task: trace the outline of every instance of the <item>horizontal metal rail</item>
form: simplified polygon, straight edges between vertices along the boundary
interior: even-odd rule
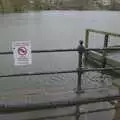
[[[18,104],[20,105],[16,104],[12,105],[4,104],[0,104],[0,113],[2,114],[13,113],[22,112],[26,112],[38,110],[51,109],[58,108],[71,107],[77,105],[81,105],[94,103],[103,102],[109,102],[115,100],[120,100],[120,96],[118,95],[116,96],[110,96],[95,98],[91,98],[81,99],[81,98],[69,100],[58,101],[48,102],[41,103],[31,104]]]
[[[53,119],[59,118],[66,117],[76,116],[76,113],[70,113],[68,114],[59,115],[51,116],[41,117],[34,119],[25,119],[28,120],[40,120]],[[120,107],[112,107],[108,108],[100,109],[91,110],[83,112],[79,112],[79,115],[89,114],[101,112],[105,112],[113,110],[120,109]],[[77,112],[77,114],[78,114],[78,113]]]
[[[17,77],[28,76],[32,76],[45,75],[51,75],[58,74],[71,73],[75,73],[79,70],[62,70],[62,71],[48,72],[41,72],[27,73],[16,74],[6,75],[0,75],[0,79],[2,77]]]
[[[0,114],[17,113],[22,112],[26,112],[39,110],[50,109],[59,108],[70,107],[78,105],[89,104],[94,103],[105,102],[109,102],[115,100],[120,100],[120,96],[119,95],[117,96],[109,96],[98,98],[93,98],[81,99],[81,98],[69,100],[57,101],[48,102],[32,104],[11,104],[13,105],[7,104],[0,104]],[[78,81],[81,81],[81,76],[83,72],[96,71],[103,71],[116,70],[120,70],[120,67],[114,68],[110,67],[106,68],[82,68],[82,56],[84,52],[91,51],[101,51],[120,50],[119,46],[117,49],[116,47],[112,48],[84,48],[82,45],[83,42],[82,41],[77,49],[60,49],[42,50],[32,50],[32,53],[48,53],[65,52],[79,52],[79,64],[78,69],[74,70],[65,70],[49,72],[43,72],[25,73],[14,74],[4,75],[0,75],[0,77],[18,77],[27,76],[44,75],[58,74],[71,73],[78,73]],[[42,120],[47,119],[53,119],[58,117],[71,116],[75,116],[79,114],[87,114],[91,113],[98,112],[108,111],[112,109],[119,109],[114,107],[115,108],[98,109],[90,111],[84,112],[77,112],[72,114],[72,113],[68,115],[54,116],[52,116],[38,118]],[[0,52],[0,55],[6,55],[13,54],[13,52]],[[78,82],[77,92],[79,92],[81,89],[81,82]],[[95,32],[99,32],[101,31],[97,31]],[[37,118],[36,120],[38,120]],[[110,36],[110,33],[109,34]]]
[[[82,72],[96,71],[109,71],[116,70],[120,70],[120,67],[112,68],[113,67],[109,67],[107,68],[82,68],[79,70],[80,69],[74,70],[65,70],[57,71],[53,72],[55,71],[51,72],[41,72],[27,73],[14,74],[4,75],[0,75],[0,78],[4,77],[2,78],[13,77],[17,77],[28,76],[32,76],[45,75],[49,75],[60,74],[71,73],[75,73],[79,71]]]
[[[27,120],[45,120],[48,119],[46,120],[50,119],[54,119],[58,118],[69,117],[76,116],[76,113],[70,113],[72,114],[68,113],[70,114],[57,115],[52,116],[42,117],[34,119],[24,119]]]
[[[49,50],[32,50],[32,53],[51,53],[54,52],[52,53],[57,52],[72,52],[79,51],[79,49],[53,49]],[[118,47],[112,47],[110,48],[86,48],[85,51],[92,51],[90,50],[97,51],[103,51],[103,50],[107,51],[112,50],[117,51],[115,50],[120,50],[120,48]],[[9,52],[0,52],[0,55],[9,55],[14,53],[11,51],[7,51]]]
[[[105,34],[117,37],[120,37],[120,34],[113,33],[109,32],[102,31],[93,29],[87,29],[89,32],[93,32],[102,34],[107,35]]]
[[[89,69],[83,68],[82,70],[83,72],[96,71],[109,71],[116,70],[120,70],[120,67],[114,67],[116,68],[110,67],[106,67],[108,68],[87,68]]]
[[[120,50],[120,47],[111,47],[109,48],[86,48],[85,51],[97,51],[95,52],[100,51],[113,51]]]
[[[30,52],[35,53],[43,53],[56,52],[66,52],[79,51],[76,49],[52,49],[50,50],[33,50]],[[6,55],[13,54],[13,52],[11,51],[7,51],[9,52],[0,52],[0,55]]]

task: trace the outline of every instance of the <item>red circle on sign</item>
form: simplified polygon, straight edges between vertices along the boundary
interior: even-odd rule
[[[22,47],[18,48],[18,54],[21,55],[26,55],[27,54],[27,50],[26,47]]]

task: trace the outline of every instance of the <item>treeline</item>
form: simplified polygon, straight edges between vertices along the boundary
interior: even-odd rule
[[[19,12],[20,11],[24,11],[28,9],[29,7],[29,0],[8,0],[10,1],[10,5],[16,13],[18,11]]]
[[[103,9],[108,10],[119,10],[120,8],[120,1],[118,0],[108,0],[108,4],[104,0],[0,0],[0,11],[3,12],[22,12],[32,10],[43,10],[56,9],[54,10],[59,9],[66,9],[83,10],[95,10],[97,9],[102,10],[100,9],[105,10]]]
[[[3,12],[21,12],[29,9],[29,0],[0,0],[0,11]]]
[[[61,0],[0,0],[0,11],[3,12],[22,12],[32,10],[41,10],[48,9],[46,10],[51,9],[56,9],[58,5],[59,6],[60,6],[62,2],[58,2]]]

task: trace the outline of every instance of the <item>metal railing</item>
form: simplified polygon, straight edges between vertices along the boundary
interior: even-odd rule
[[[82,66],[82,62],[83,54],[85,54],[89,51],[107,51],[112,50],[117,51],[115,50],[120,50],[120,48],[105,48],[107,47],[103,48],[85,48],[83,45],[83,41],[80,41],[80,43],[78,47],[79,48],[73,49],[60,49],[44,50],[33,50],[32,53],[45,53],[60,52],[78,52],[78,68],[73,70],[64,70],[58,71],[42,72],[38,72],[28,73],[12,74],[4,75],[0,75],[0,79],[2,77],[14,77],[29,76],[44,75],[56,74],[71,73],[78,73],[78,81],[77,88],[77,92],[80,92],[81,90],[81,74],[82,76],[83,72],[94,71],[103,71],[116,70],[120,70],[120,67],[112,68],[114,67],[100,68],[83,68]],[[11,52],[0,52],[0,55],[8,55],[13,54],[12,50]]]
[[[109,32],[102,31],[93,29],[88,29],[86,30],[85,39],[85,47],[88,48],[89,40],[89,34],[92,33],[97,33],[102,34],[109,37],[109,36],[120,37],[120,34],[113,33]]]
[[[0,113],[3,114],[14,113],[30,111],[39,110],[50,109],[57,108],[61,108],[73,106],[76,106],[76,112],[72,114],[70,114],[59,116],[50,116],[38,118],[41,120],[44,119],[51,119],[59,117],[70,116],[76,116],[76,120],[79,120],[79,118],[81,114],[85,114],[87,112],[80,112],[79,110],[79,106],[81,105],[94,103],[105,102],[109,102],[115,100],[120,100],[120,95],[117,96],[109,96],[98,98],[90,98],[82,99],[80,98],[71,100],[67,100],[50,102],[41,103],[33,104],[27,104],[21,105],[16,104],[12,105],[0,104]],[[15,77],[26,76],[43,75],[57,74],[68,73],[76,73],[78,74],[77,87],[76,92],[78,95],[82,93],[83,91],[81,87],[82,75],[84,72],[95,71],[107,71],[116,70],[120,70],[120,67],[116,67],[116,68],[109,67],[105,68],[106,67],[98,68],[84,68],[82,65],[82,61],[83,55],[87,53],[87,52],[92,50],[95,51],[103,51],[116,50],[120,50],[119,48],[107,48],[107,47],[100,49],[102,48],[85,48],[83,45],[83,41],[80,41],[78,48],[72,49],[62,49],[44,50],[33,50],[32,53],[43,53],[60,52],[78,52],[78,68],[74,70],[67,70],[48,72],[38,72],[30,73],[14,74],[4,75],[0,75],[0,79],[2,77]],[[87,111],[88,114],[95,112],[108,111],[112,110],[113,109],[119,109],[120,107],[110,107],[112,108],[100,109],[93,110],[91,111]],[[0,52],[0,55],[8,55],[13,54],[13,52]],[[106,64],[105,61],[104,64]]]
[[[108,48],[108,41],[110,36],[119,37],[120,37],[120,34],[113,33],[109,32],[102,31],[93,29],[88,29],[86,30],[85,39],[85,47],[88,48],[89,41],[89,37],[90,33],[94,33],[104,35],[104,43],[103,47],[104,49],[107,48],[108,50],[107,46]],[[106,62],[106,58],[107,54],[106,50],[103,50],[102,53],[102,58],[103,60],[102,67],[105,68]],[[87,59],[87,52],[86,54],[86,61]]]

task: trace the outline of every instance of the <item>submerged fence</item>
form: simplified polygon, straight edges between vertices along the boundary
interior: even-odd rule
[[[64,70],[58,71],[42,72],[24,73],[20,74],[16,74],[0,75],[0,79],[2,77],[15,77],[26,76],[45,75],[55,74],[70,73],[77,73],[78,77],[76,90],[76,94],[78,94],[78,96],[84,92],[81,87],[82,78],[82,74],[85,72],[94,71],[107,71],[116,70],[120,70],[120,67],[114,67],[116,68],[110,67],[105,67],[106,62],[105,61],[105,52],[109,51],[109,50],[113,51],[120,50],[120,48],[107,48],[105,45],[104,48],[86,48],[83,45],[83,41],[80,41],[80,43],[78,47],[74,49],[62,49],[44,50],[33,50],[32,53],[42,53],[61,52],[78,52],[78,68],[73,70]],[[104,102],[108,102],[116,100],[120,100],[120,95],[117,96],[110,96],[95,98],[91,98],[81,99],[81,98],[69,100],[58,101],[41,103],[31,104],[17,104],[11,105],[7,104],[0,104],[0,114],[17,113],[22,112],[26,112],[31,111],[48,109],[61,108],[73,106],[76,106],[76,111],[72,114],[66,114],[59,116],[52,116],[42,117],[35,120],[53,119],[60,117],[71,116],[75,116],[75,120],[79,120],[81,114],[90,114],[95,112],[108,111],[115,109],[119,109],[120,107],[112,107],[104,109],[96,109],[91,111],[83,112],[82,113],[79,109],[80,104],[81,105],[95,103]],[[83,65],[82,61],[84,54],[86,58],[87,57],[86,53],[90,51],[102,51],[104,56],[103,65],[105,65],[99,68],[85,68],[81,65]],[[0,52],[0,55],[8,55],[13,54],[13,52]],[[105,38],[105,42],[106,41],[108,37],[106,34]],[[87,43],[86,42],[86,47],[87,47]],[[86,38],[88,37],[87,35]]]

